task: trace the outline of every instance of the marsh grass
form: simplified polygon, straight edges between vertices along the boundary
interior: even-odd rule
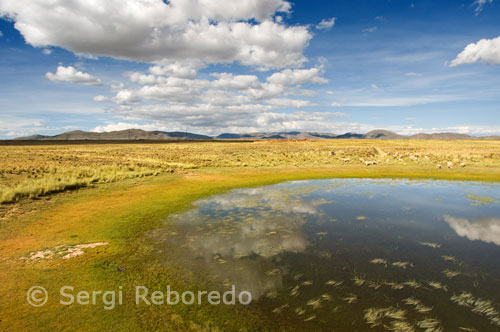
[[[296,141],[216,142],[161,144],[116,144],[33,146],[0,146],[0,203],[16,201],[22,198],[34,198],[56,192],[80,188],[97,184],[114,182],[126,179],[153,176],[171,172],[186,171],[198,168],[233,168],[248,167],[259,168],[282,167],[342,167],[347,169],[365,166],[366,159],[377,163],[368,167],[375,175],[379,167],[397,167],[427,169],[434,169],[436,164],[443,164],[448,161],[458,164],[466,163],[468,168],[498,169],[500,158],[500,141],[416,141],[324,140],[320,141]],[[444,174],[459,170],[439,170]],[[336,156],[330,155],[333,150]]]

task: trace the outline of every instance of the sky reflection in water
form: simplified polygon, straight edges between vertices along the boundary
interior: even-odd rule
[[[258,307],[271,326],[292,327],[301,330],[372,331],[454,331],[472,329],[487,331],[500,329],[499,303],[500,269],[500,189],[497,185],[440,181],[405,181],[348,179],[289,182],[260,188],[236,190],[196,202],[194,209],[182,214],[173,216],[159,237],[166,245],[177,249],[171,259],[221,287],[235,284],[238,289],[251,291],[255,300],[252,305]]]

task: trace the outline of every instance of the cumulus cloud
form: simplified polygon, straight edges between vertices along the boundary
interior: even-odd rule
[[[257,104],[266,106],[263,111],[269,108],[300,108],[313,105],[308,101],[289,97],[293,95],[311,96],[310,90],[302,89],[301,85],[312,84],[322,84],[329,82],[321,76],[322,68],[296,69],[286,69],[272,74],[263,82],[255,75],[238,75],[223,72],[210,74],[210,79],[185,78],[170,76],[159,76],[154,74],[164,74],[163,67],[154,66],[149,68],[149,72],[133,72],[126,75],[131,82],[140,85],[133,88],[122,85],[122,89],[115,89],[116,95],[111,97],[97,96],[93,100],[112,102],[122,105],[144,102],[163,102],[178,107],[180,103],[186,109],[191,106],[195,110],[199,110],[200,105],[227,107],[238,107],[242,106],[253,107]]]
[[[67,82],[80,84],[85,85],[94,86],[101,85],[101,81],[88,73],[84,73],[80,71],[71,66],[66,67],[62,66],[58,66],[55,74],[50,72],[46,73],[46,77],[50,80],[54,82]]]
[[[214,0],[172,0],[167,2],[160,0],[109,0],[96,5],[93,1],[81,0],[68,1],[62,0],[53,0],[49,2],[42,0],[2,0],[0,4],[0,15],[5,16],[15,21],[15,27],[32,46],[39,47],[59,46],[80,55],[105,56],[143,62],[201,61],[209,64],[238,62],[242,64],[264,69],[271,68],[296,67],[301,65],[307,60],[302,53],[312,36],[306,26],[289,26],[272,19],[277,12],[289,13],[292,5],[286,0],[244,0],[233,2]],[[184,72],[181,68],[182,76],[193,75],[192,71]],[[178,72],[179,68],[167,67],[167,71]]]
[[[459,65],[479,62],[483,62],[487,64],[496,65],[500,65],[500,36],[493,39],[483,39],[476,43],[471,43],[451,62],[450,66],[455,67]]]
[[[320,23],[316,25],[316,29],[321,30],[328,30],[332,28],[335,24],[336,18],[332,17],[334,18],[327,19],[323,19]]]
[[[294,85],[298,85],[306,83],[323,84],[328,83],[328,80],[320,76],[321,70],[320,68],[312,68],[308,69],[297,69],[293,70],[289,69],[273,74],[269,77],[267,79],[268,82],[285,86]]]
[[[221,0],[110,0],[95,5],[95,1],[79,0],[0,0],[0,17],[9,17],[29,45],[43,48],[42,53],[48,55],[54,47],[61,47],[78,55],[93,58],[104,56],[126,60],[149,63],[150,67],[145,71],[125,73],[126,81],[112,81],[109,93],[102,92],[94,97],[95,101],[117,104],[108,110],[121,118],[118,124],[107,124],[119,128],[131,124],[153,123],[155,128],[193,128],[198,132],[215,132],[223,129],[239,131],[266,127],[278,129],[308,128],[332,118],[332,113],[293,112],[295,110],[319,106],[307,99],[315,93],[308,89],[308,85],[329,83],[323,76],[325,59],[319,59],[316,67],[306,68],[304,51],[313,35],[308,25],[287,25],[281,17],[291,13],[291,4],[285,0],[243,0],[230,2]],[[101,85],[100,80],[76,66],[59,66],[55,73],[48,72],[45,77],[55,82],[70,82],[86,85]],[[209,69],[215,65],[237,63],[256,71],[271,71],[266,75],[237,74],[226,72],[209,73]],[[320,21],[316,29],[331,29],[335,23],[335,18]],[[206,68],[200,78],[197,72]]]
[[[465,237],[470,240],[479,240],[488,243],[493,243],[500,246],[500,218],[481,218],[473,220],[469,220],[462,218],[457,218],[445,214],[444,219],[457,234],[462,237]]]

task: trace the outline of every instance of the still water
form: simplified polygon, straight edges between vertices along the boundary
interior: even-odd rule
[[[162,241],[176,252],[170,259],[186,266],[201,278],[220,287],[235,285],[237,289],[250,291],[253,297],[251,306],[270,327],[290,327],[297,330],[310,331],[500,331],[500,186],[493,184],[439,181],[377,180],[340,179],[290,182],[253,189],[240,189],[196,202],[194,209],[171,217],[162,233]]]

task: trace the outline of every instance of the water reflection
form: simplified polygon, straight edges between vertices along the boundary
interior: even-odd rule
[[[283,266],[279,268],[272,262],[283,252],[297,253],[303,252],[309,244],[302,228],[307,220],[306,216],[322,216],[320,206],[330,203],[324,199],[306,199],[305,197],[318,188],[304,187],[284,188],[276,190],[262,189],[250,189],[237,191],[230,195],[201,200],[197,204],[198,208],[175,218],[177,236],[170,238],[171,243],[186,248],[182,253],[185,259],[196,261],[198,267],[202,266],[212,277],[217,278],[228,284],[234,283],[241,289],[250,291],[255,299],[266,293],[271,296],[275,290],[282,286],[282,277],[286,270]]]
[[[469,221],[469,219],[453,217],[445,214],[444,219],[457,234],[462,237],[465,237],[470,240],[479,240],[488,243],[493,243],[500,246],[500,218],[489,217],[485,218],[480,218]]]
[[[464,330],[493,331],[500,326],[500,315],[495,308],[500,302],[500,264],[498,260],[500,256],[500,243],[500,190],[497,186],[467,183],[428,181],[352,180],[322,180],[287,183],[254,189],[243,189],[198,201],[192,210],[170,218],[158,237],[169,247],[178,249],[172,260],[222,287],[233,284],[239,289],[251,291],[257,307],[267,319],[269,329],[277,323],[295,330],[314,331],[331,330],[332,325],[338,331],[370,331],[374,329],[396,331],[425,331]],[[470,205],[471,192],[478,197],[495,197],[495,203]]]

